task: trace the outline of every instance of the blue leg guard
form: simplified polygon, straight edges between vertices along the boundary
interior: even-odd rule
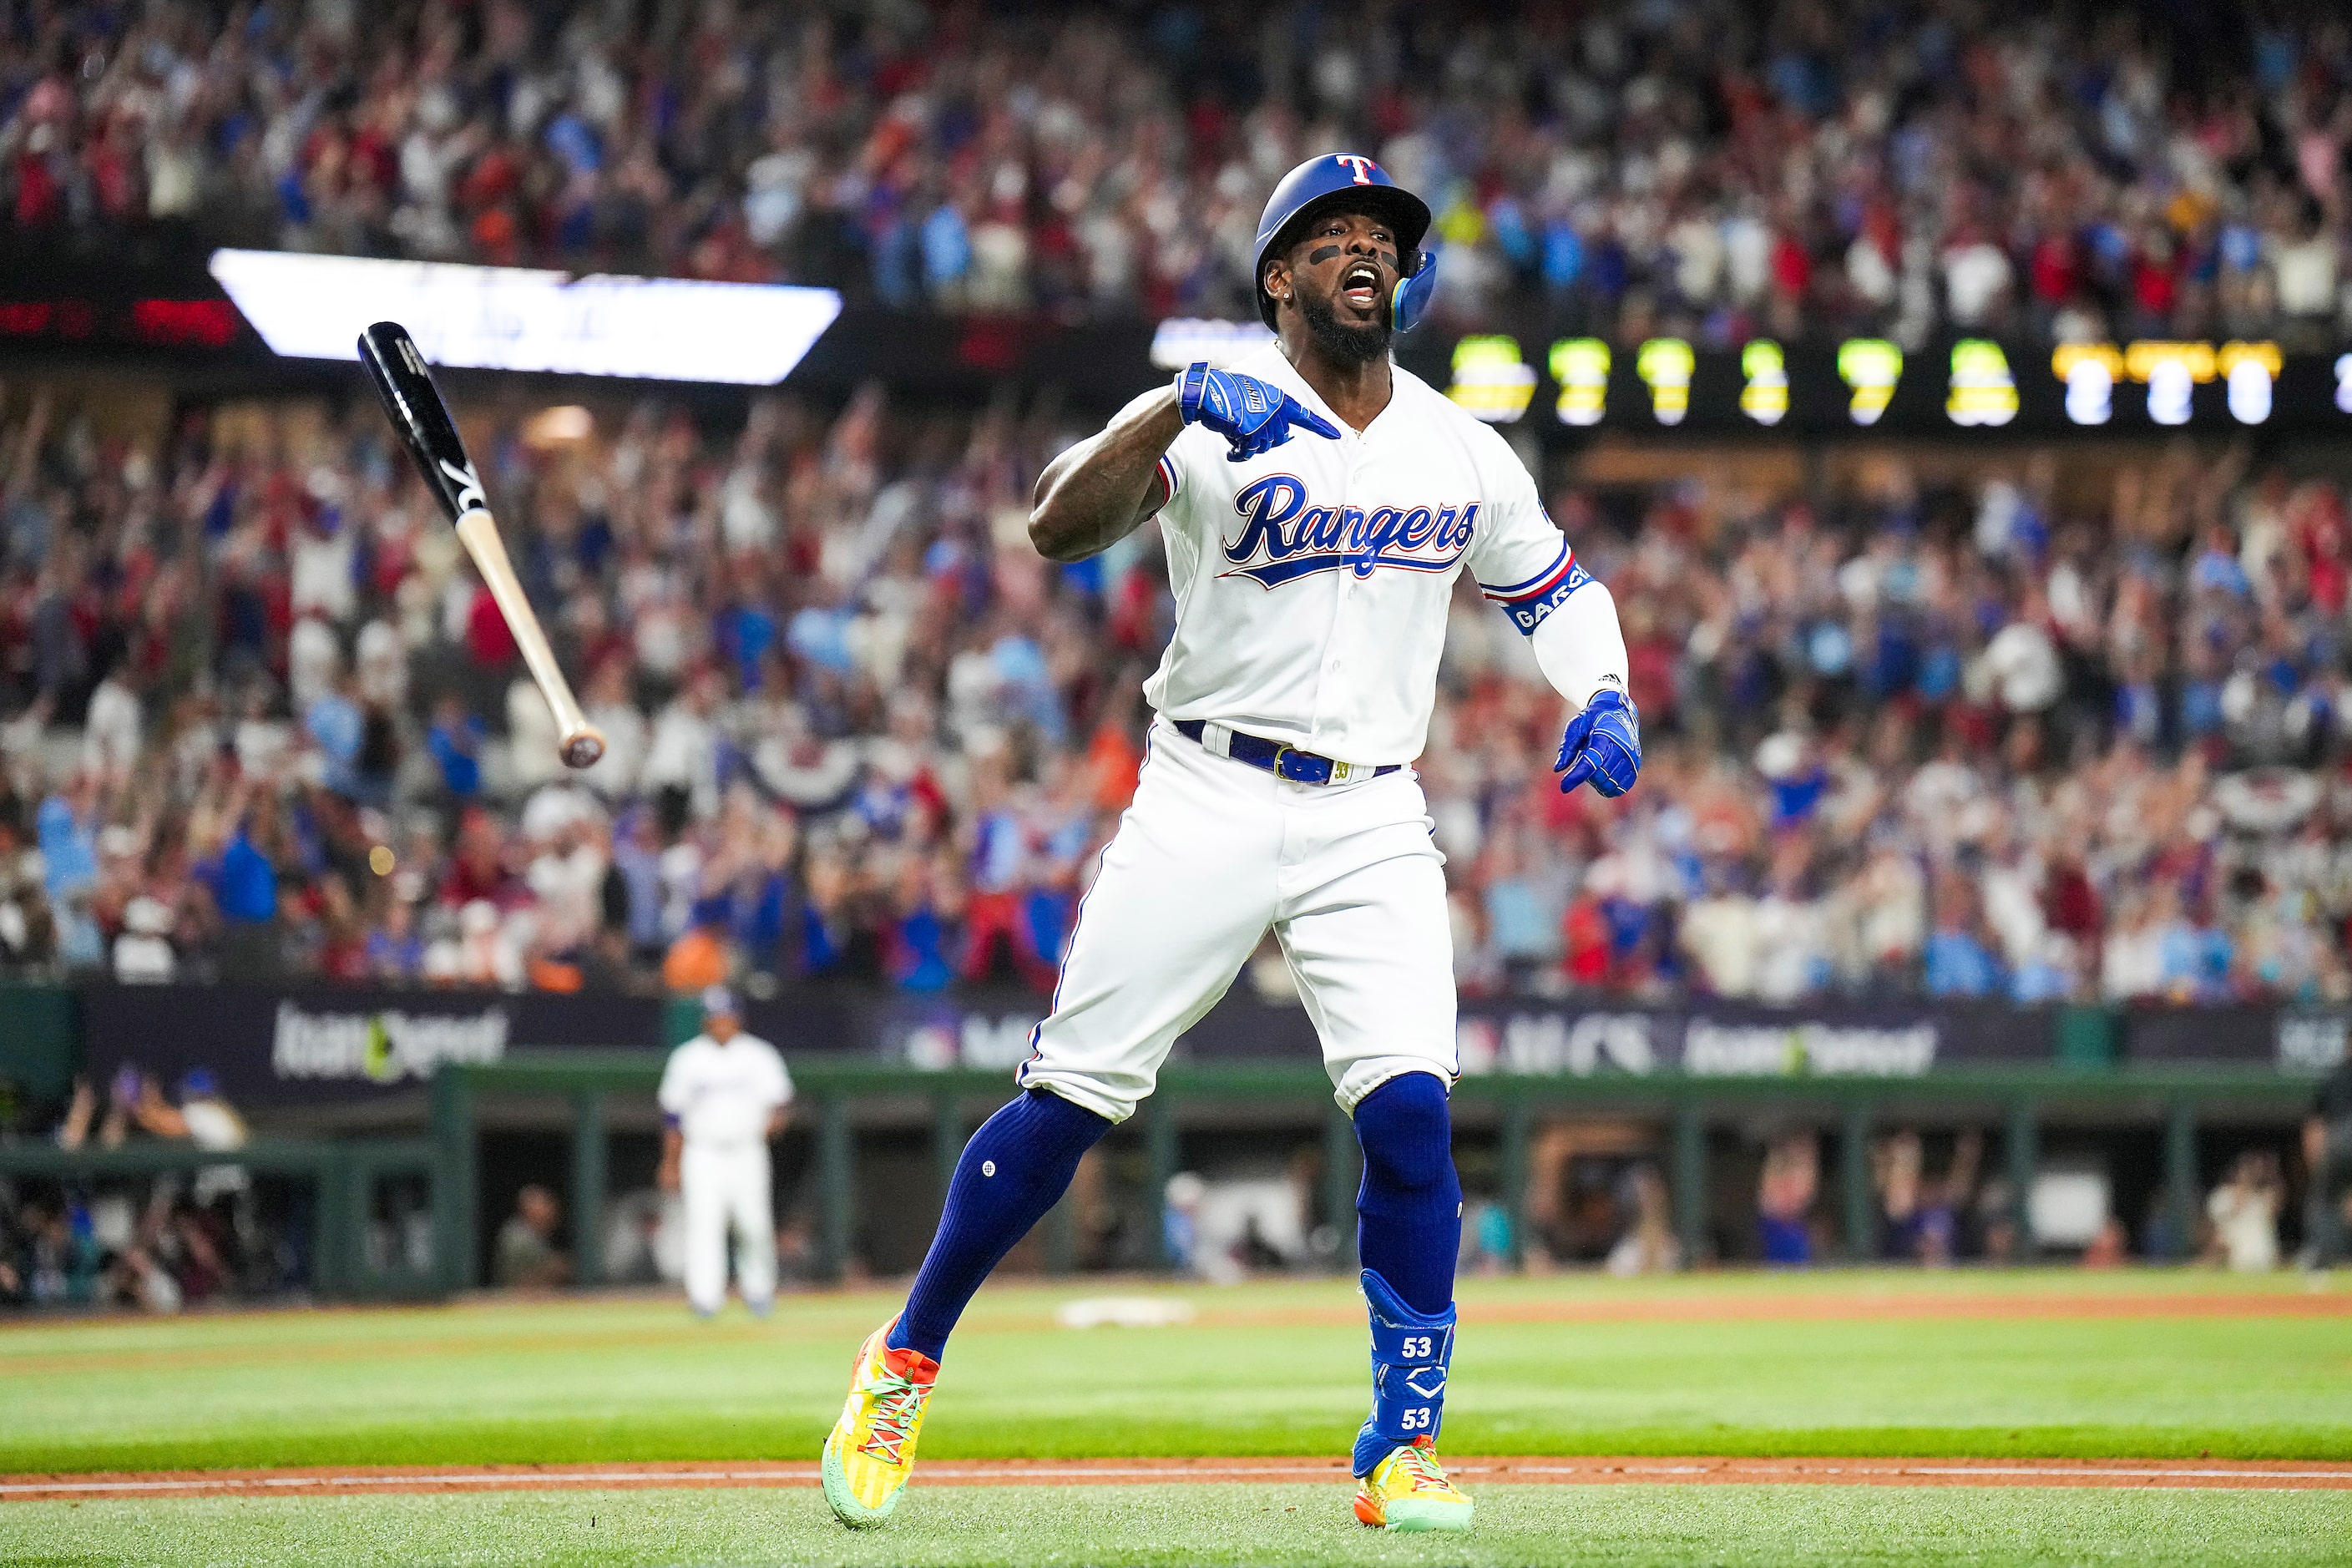
[[[1412,1310],[1379,1273],[1366,1268],[1361,1274],[1361,1288],[1370,1310],[1373,1407],[1354,1445],[1351,1471],[1359,1478],[1368,1475],[1391,1449],[1425,1435],[1434,1437],[1440,1426],[1457,1310],[1451,1302],[1439,1315]]]

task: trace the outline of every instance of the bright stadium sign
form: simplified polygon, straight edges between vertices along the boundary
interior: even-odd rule
[[[1454,379],[1446,394],[1451,400],[1480,420],[1489,423],[1514,423],[1523,416],[1532,397],[1537,382],[1536,369],[1525,363],[1517,339],[1500,334],[1465,337],[1456,345],[1453,358]]]
[[[428,1079],[442,1062],[482,1063],[503,1058],[511,1028],[506,1009],[495,1005],[470,1016],[446,1016],[390,1010],[380,1012],[309,1012],[289,999],[277,1009],[271,1055],[272,1067],[278,1079],[362,1079],[385,1085],[407,1079]]]
[[[1155,328],[1150,352],[1150,362],[1157,369],[1179,371],[1198,361],[1217,368],[1227,368],[1276,341],[1273,331],[1259,321],[1242,322],[1203,318],[1170,318],[1160,321]]]
[[[212,275],[272,351],[286,357],[355,360],[357,334],[374,321],[404,323],[427,360],[441,366],[757,385],[776,384],[793,370],[842,310],[837,291],[816,288],[595,275],[576,278],[559,271],[222,248],[208,262]]]

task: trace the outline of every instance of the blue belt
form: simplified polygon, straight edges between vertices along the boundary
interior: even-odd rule
[[[1232,759],[1272,773],[1287,782],[1321,785],[1360,778],[1375,777],[1400,771],[1400,763],[1370,768],[1346,763],[1238,731],[1227,730],[1228,748],[1224,754]],[[1188,739],[1204,745],[1205,722],[1199,721],[1171,721],[1175,731]]]

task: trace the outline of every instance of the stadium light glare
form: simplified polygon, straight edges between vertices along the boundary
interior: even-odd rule
[[[1874,425],[1888,406],[1903,372],[1903,353],[1894,342],[1880,339],[1852,339],[1840,345],[1836,363],[1840,376],[1851,389],[1850,415],[1854,424],[1866,426]]]
[[[2147,415],[2157,424],[2168,426],[2185,425],[2192,416],[2194,385],[2213,380],[2216,374],[2216,353],[2210,342],[2144,340],[2133,342],[2125,349],[2125,368],[2133,380],[2147,385]]]
[[[1556,405],[1557,417],[1563,425],[1580,427],[1600,424],[1605,410],[1607,386],[1612,366],[1612,350],[1602,339],[1588,338],[1558,340],[1550,348],[1548,364],[1559,389]]]
[[[2065,384],[2065,413],[2071,422],[2083,426],[2108,424],[2113,413],[2113,387],[2124,373],[2123,354],[2110,342],[2061,344],[2053,352],[2052,371]]]
[[[1768,427],[1775,426],[1789,413],[1790,396],[1785,354],[1780,343],[1760,338],[1750,342],[1742,348],[1740,363],[1745,382],[1739,402],[1742,411],[1755,422]]]
[[[2020,409],[2019,394],[2003,350],[1997,342],[1979,339],[1965,339],[1953,343],[1946,412],[1952,424],[1963,426],[2002,426],[2014,420]]]
[[[2275,383],[2284,363],[2276,343],[2266,342],[2251,342],[2235,341],[2224,344],[2217,356],[2217,367],[2225,383],[2228,406],[2233,417],[2245,426],[2264,424],[2273,411]]]
[[[825,289],[595,275],[576,279],[559,271],[222,248],[209,258],[211,274],[273,352],[286,357],[355,360],[357,334],[373,321],[390,320],[405,323],[427,360],[448,367],[757,385],[773,384],[788,374],[842,311],[841,295]]]
[[[1493,424],[1515,423],[1522,417],[1533,395],[1537,379],[1535,368],[1525,363],[1519,344],[1514,337],[1499,334],[1466,336],[1456,344],[1453,357],[1453,382],[1446,394],[1451,400],[1483,421]]]
[[[1637,352],[1635,366],[1637,374],[1651,390],[1654,415],[1659,425],[1679,426],[1687,413],[1691,383],[1696,360],[1689,342],[1679,338],[1658,338],[1646,341]]]

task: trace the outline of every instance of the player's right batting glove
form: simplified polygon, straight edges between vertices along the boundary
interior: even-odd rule
[[[1295,426],[1337,440],[1342,432],[1277,387],[1253,376],[1212,368],[1204,362],[1195,362],[1177,376],[1175,387],[1184,425],[1201,425],[1226,437],[1230,444],[1229,461],[1241,462],[1288,441]]]
[[[1634,785],[1642,762],[1637,710],[1630,699],[1613,689],[1603,689],[1595,694],[1568,725],[1553,770],[1562,773],[1559,789],[1566,795],[1588,781],[1602,797],[1622,796]]]

